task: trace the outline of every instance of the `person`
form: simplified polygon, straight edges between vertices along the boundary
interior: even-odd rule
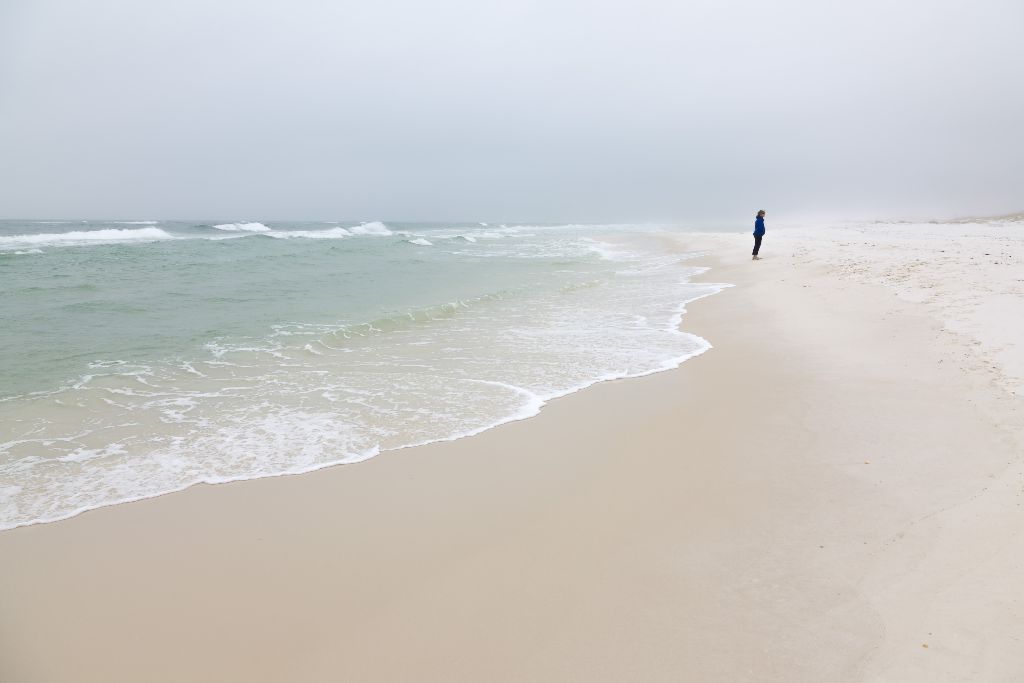
[[[760,210],[757,214],[755,220],[755,225],[753,234],[754,238],[754,246],[752,254],[753,260],[761,260],[758,254],[765,231],[764,218],[765,214],[765,210]]]

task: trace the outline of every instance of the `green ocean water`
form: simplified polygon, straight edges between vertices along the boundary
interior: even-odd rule
[[[86,509],[158,495],[197,483],[279,475],[364,459],[385,450],[465,435],[535,413],[545,401],[599,381],[663,370],[707,348],[706,341],[677,331],[683,303],[719,290],[717,286],[689,282],[695,270],[664,248],[666,228],[651,226],[556,226],[363,223],[87,222],[0,221],[0,528],[63,518]]]

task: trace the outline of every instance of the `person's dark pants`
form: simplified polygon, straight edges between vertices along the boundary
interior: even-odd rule
[[[754,235],[754,246],[752,254],[753,256],[757,256],[762,242],[763,235]]]

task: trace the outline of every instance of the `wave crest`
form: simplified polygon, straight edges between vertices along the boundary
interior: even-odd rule
[[[392,235],[393,233],[384,223],[377,221],[372,221],[347,229],[354,235],[382,235],[380,236]]]
[[[29,246],[66,246],[137,241],[151,241],[167,239],[173,239],[172,235],[159,228],[142,228],[140,229],[108,229],[89,231],[74,231],[63,233],[24,234],[0,237],[0,248],[21,248]]]
[[[215,229],[234,232],[270,232],[271,228],[259,222],[246,222],[244,223],[234,223],[220,224],[212,226]]]

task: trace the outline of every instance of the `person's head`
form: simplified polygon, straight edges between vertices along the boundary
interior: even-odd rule
[[[763,210],[759,210],[757,214],[758,217],[764,217],[766,212]]]

